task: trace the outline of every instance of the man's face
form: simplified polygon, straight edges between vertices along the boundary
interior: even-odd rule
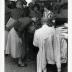
[[[17,2],[16,5],[17,8],[22,8],[23,6],[22,2]]]

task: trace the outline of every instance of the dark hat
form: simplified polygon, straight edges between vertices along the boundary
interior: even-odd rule
[[[26,0],[17,0],[17,2],[22,2],[22,4],[26,5],[27,4]]]

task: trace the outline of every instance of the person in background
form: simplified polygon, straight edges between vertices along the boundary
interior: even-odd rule
[[[16,8],[16,2],[14,1],[10,1],[8,6],[11,10],[12,9]]]

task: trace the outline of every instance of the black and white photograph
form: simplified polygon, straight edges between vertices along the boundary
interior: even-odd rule
[[[68,0],[4,0],[4,72],[68,72]]]

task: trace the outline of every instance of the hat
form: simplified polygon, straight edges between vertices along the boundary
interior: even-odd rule
[[[17,0],[17,2],[22,2],[22,4],[26,5],[27,4],[26,0]]]

